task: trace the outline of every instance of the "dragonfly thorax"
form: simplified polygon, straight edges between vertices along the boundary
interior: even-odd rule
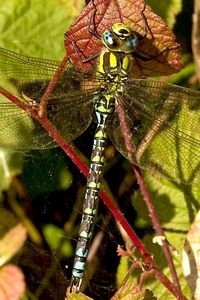
[[[130,70],[132,64],[131,59],[128,54],[120,53],[115,53],[108,51],[110,52],[105,51],[100,54],[99,63],[97,68],[97,72],[103,75],[105,79],[107,77],[112,77],[112,81],[114,77],[118,75],[120,77],[127,77]]]
[[[130,59],[128,54],[120,53],[115,53],[108,51],[110,52],[103,52],[101,53],[97,71],[103,78],[104,79],[101,87],[104,92],[103,93],[111,96],[112,94],[115,99],[117,94],[122,94],[123,92],[124,86],[128,78],[129,71],[131,68],[131,63],[132,65],[131,59]]]

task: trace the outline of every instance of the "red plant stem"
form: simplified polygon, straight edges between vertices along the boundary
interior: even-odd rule
[[[155,273],[158,280],[176,297],[181,300],[186,298],[179,298],[180,294],[170,281],[163,273],[159,271],[152,257],[149,253],[125,218],[118,208],[114,205],[111,200],[103,190],[100,195],[104,203],[108,208],[114,217],[121,225],[127,233],[131,239],[133,243],[137,249],[143,257],[145,262],[150,268],[155,269]],[[86,178],[88,175],[88,168],[80,159],[76,154],[72,147],[66,143],[66,142],[60,134],[52,124],[46,117],[41,118],[35,110],[19,100],[19,99],[4,89],[0,87],[0,94],[4,95],[5,97],[20,108],[25,111],[40,123],[43,128],[47,131],[56,142],[71,159],[75,163],[78,168],[84,175]]]
[[[149,212],[149,215],[152,221],[153,226],[157,235],[161,236],[165,236],[164,232],[160,223],[159,218],[154,207],[153,202],[150,196],[146,185],[143,178],[140,170],[138,166],[135,164],[134,149],[135,146],[132,141],[131,136],[130,130],[126,121],[126,118],[125,113],[123,107],[121,103],[117,103],[117,110],[120,122],[120,126],[124,139],[128,155],[129,162],[130,161],[133,165],[133,170],[140,188],[140,190],[146,205]],[[164,238],[163,243],[163,248],[164,254],[170,270],[172,277],[174,286],[177,288],[178,296],[179,294],[180,299],[184,299],[181,290],[177,274],[170,251],[168,242]]]
[[[61,74],[63,70],[66,65],[67,60],[68,62],[68,57],[66,54],[65,57],[64,57],[56,71],[52,77],[43,95],[40,100],[40,104],[38,114],[40,117],[41,118],[45,117],[46,115],[46,113],[47,107],[49,94],[50,96],[53,91],[54,87],[56,86],[57,82],[60,77]]]

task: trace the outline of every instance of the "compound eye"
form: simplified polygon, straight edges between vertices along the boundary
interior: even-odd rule
[[[125,53],[130,53],[134,52],[135,49],[138,45],[138,38],[135,34],[133,35],[127,39],[123,41],[122,45],[121,46],[121,51]]]
[[[121,45],[121,43],[118,37],[116,37],[116,36],[112,31],[106,30],[102,35],[102,41],[105,46],[110,50],[114,51],[118,51],[120,49]]]

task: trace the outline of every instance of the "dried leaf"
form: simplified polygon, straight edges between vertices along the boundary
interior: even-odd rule
[[[14,215],[4,209],[0,209],[0,217],[1,215],[0,222],[0,229],[1,227],[0,234],[0,267],[4,264],[21,248],[24,243],[26,239],[26,230],[22,224],[17,222],[19,221],[14,217]]]
[[[183,65],[181,60],[179,44],[176,43],[176,38],[172,31],[168,28],[166,24],[160,17],[153,13],[150,7],[140,0],[93,0],[95,1],[90,1],[77,20],[71,27],[65,36],[65,46],[69,57],[76,65],[81,70],[91,67],[91,64],[95,64],[95,59],[90,60],[88,63],[83,63],[84,60],[94,58],[102,49],[102,41],[94,35],[91,31],[98,33],[100,36],[107,29],[111,28],[113,24],[119,22],[130,26],[130,28],[136,32],[138,36],[142,37],[135,52],[145,58],[155,57],[151,60],[144,60],[135,58],[136,63],[134,64],[133,71],[133,77],[140,77],[166,75],[176,72],[181,69]]]
[[[20,300],[25,291],[25,285],[24,276],[20,269],[17,267],[13,265],[10,264],[5,266],[0,269],[0,299],[3,300]]]

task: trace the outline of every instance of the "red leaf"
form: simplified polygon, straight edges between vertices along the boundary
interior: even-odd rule
[[[144,37],[139,42],[138,48],[136,50],[138,55],[145,57],[157,57],[153,59],[145,61],[137,58],[135,58],[135,63],[133,69],[133,77],[140,77],[166,75],[176,72],[181,69],[183,65],[181,59],[179,44],[176,43],[174,34],[167,26],[165,22],[158,16],[152,12],[151,8],[141,0],[93,0],[95,1],[90,1],[74,24],[70,27],[69,31],[65,34],[65,45],[68,56],[76,65],[82,71],[91,67],[91,64],[95,64],[97,60],[93,59],[87,63],[83,63],[84,60],[92,58],[100,52],[103,46],[101,40],[94,35],[89,29],[101,36],[105,29],[110,29],[114,23],[123,23],[130,26],[131,29],[136,32],[138,36]]]
[[[3,300],[20,300],[23,295],[25,291],[25,285],[24,276],[20,269],[17,267],[13,265],[10,264],[5,266],[0,269],[0,299]]]

